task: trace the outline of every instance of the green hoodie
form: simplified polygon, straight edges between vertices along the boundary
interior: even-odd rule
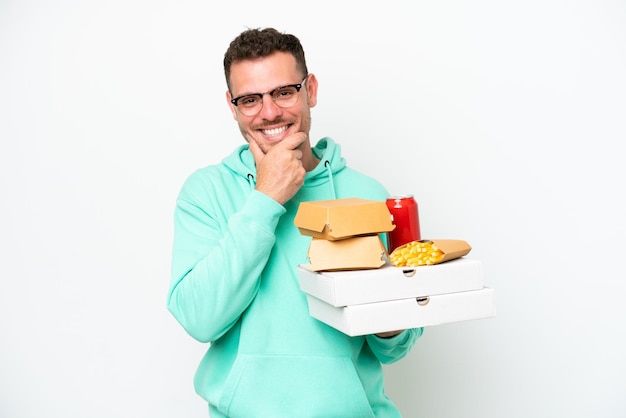
[[[335,418],[400,417],[397,408],[384,393],[382,365],[401,359],[408,353],[422,332],[421,328],[408,330],[392,338],[384,339],[374,335],[350,337],[309,316],[305,294],[299,288],[296,266],[306,262],[310,237],[302,236],[293,223],[299,202],[351,197],[385,201],[388,193],[379,182],[346,166],[339,145],[329,138],[323,138],[312,150],[321,163],[306,175],[304,185],[294,197],[283,206],[255,189],[256,165],[247,144],[240,147],[218,164],[199,169],[187,178],[178,196],[174,217],[175,226],[171,282],[168,298],[168,309],[190,335],[201,342],[210,342],[209,349],[199,365],[194,381],[195,389],[210,405],[211,417],[280,418],[331,417]]]

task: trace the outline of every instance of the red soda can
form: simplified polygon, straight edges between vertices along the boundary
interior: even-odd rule
[[[418,205],[413,195],[400,195],[387,198],[386,203],[389,210],[392,216],[393,223],[395,228],[387,233],[388,240],[389,254],[398,247],[412,241],[421,240],[420,226],[419,222]]]

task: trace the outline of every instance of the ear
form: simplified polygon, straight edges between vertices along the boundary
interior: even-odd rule
[[[226,99],[229,107],[232,113],[233,117],[236,121],[238,120],[237,117],[236,106],[231,102],[232,98],[231,94],[227,89],[226,94]]]
[[[317,105],[317,100],[318,82],[316,77],[314,74],[310,73],[306,82],[305,86],[307,90],[309,105],[309,107],[313,107]]]

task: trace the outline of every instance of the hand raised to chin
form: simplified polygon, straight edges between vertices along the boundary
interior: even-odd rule
[[[302,164],[302,151],[298,148],[306,139],[306,133],[298,132],[277,143],[265,153],[253,138],[246,134],[249,146],[255,160],[257,172],[256,183],[256,190],[265,194],[279,203],[283,204],[292,198],[303,185],[306,172]]]

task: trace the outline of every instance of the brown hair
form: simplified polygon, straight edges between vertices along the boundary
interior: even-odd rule
[[[287,52],[293,55],[296,61],[297,68],[301,71],[303,76],[308,75],[304,50],[298,38],[294,35],[282,33],[273,28],[260,29],[247,29],[235,38],[230,44],[224,56],[224,69],[226,81],[229,91],[230,89],[230,70],[233,63],[240,61],[266,57],[278,51]]]

